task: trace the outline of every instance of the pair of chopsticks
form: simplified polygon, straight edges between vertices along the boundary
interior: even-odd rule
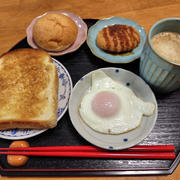
[[[10,148],[0,148],[0,154],[15,155],[38,156],[44,156],[65,157],[77,157],[98,158],[112,158],[133,159],[174,159],[175,155],[174,151],[175,149],[173,145],[138,145],[128,149],[117,151],[111,151],[92,146],[60,146],[40,147],[30,147]]]

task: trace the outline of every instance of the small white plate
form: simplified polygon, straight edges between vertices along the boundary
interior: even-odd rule
[[[70,17],[76,24],[78,28],[78,33],[77,37],[75,41],[71,46],[66,49],[62,51],[56,52],[44,50],[47,52],[51,55],[54,56],[60,56],[69,53],[73,52],[79,48],[85,41],[87,37],[87,31],[88,29],[86,23],[78,16],[69,12],[65,11],[50,11],[45,13],[40,16],[39,16],[34,19],[33,20],[27,28],[26,31],[27,37],[27,41],[30,46],[35,49],[41,49],[41,48],[37,46],[33,39],[33,32],[32,34],[33,27],[36,21],[41,17],[47,14],[48,13],[58,13],[66,15]]]
[[[85,124],[81,119],[79,115],[78,108],[83,97],[85,93],[91,86],[92,71],[80,79],[74,87],[70,98],[69,105],[69,113],[71,121],[73,125],[79,134],[88,141],[93,144],[104,149],[115,150],[125,149],[135,145],[141,142],[150,133],[154,126],[157,118],[157,104],[156,99],[152,91],[148,85],[138,76],[131,72],[120,68],[102,68],[101,70],[105,72],[108,76],[115,80],[120,82],[126,86],[133,90],[137,97],[141,98],[142,100],[154,103],[156,107],[155,111],[153,115],[148,117],[144,116],[140,125],[135,129],[125,133],[117,135],[102,134],[95,131]]]
[[[57,110],[58,121],[60,120],[66,111],[68,106],[68,104],[72,90],[72,86],[73,87],[71,78],[68,72],[64,66],[59,62],[53,58],[53,62],[56,66],[56,69],[58,73],[59,82],[58,97],[58,112]],[[1,130],[0,133],[0,138],[13,140],[26,139],[40,134],[47,130],[47,129],[40,130],[24,129],[23,130],[17,129],[13,129],[11,130]]]

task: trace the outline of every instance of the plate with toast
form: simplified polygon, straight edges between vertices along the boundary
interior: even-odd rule
[[[0,89],[4,89],[4,95],[2,90],[1,95],[6,102],[2,102],[1,107],[0,116],[3,122],[1,123],[0,138],[14,140],[24,139],[32,137],[40,134],[47,130],[56,126],[58,122],[67,110],[68,104],[72,89],[72,81],[70,76],[68,72],[64,66],[60,62],[53,58],[46,59],[44,64],[40,63],[38,65],[37,61],[40,61],[40,57],[39,60],[36,55],[42,56],[41,52],[36,53],[34,57],[34,67],[33,64],[33,52],[38,50],[31,50],[31,54],[32,58],[26,63],[28,64],[23,64],[23,60],[18,62],[18,66],[15,58],[11,60],[8,66],[13,66],[10,71],[15,71],[1,76],[2,83]],[[1,61],[7,62],[3,64],[2,68],[6,69],[5,67],[8,62],[9,56],[13,57],[14,54],[9,53],[1,56]],[[19,51],[16,50],[16,56],[23,53],[25,59],[27,54],[27,49]],[[21,68],[21,74],[16,72]],[[34,73],[31,77],[30,75],[34,69]],[[46,76],[47,82],[43,80]],[[9,88],[4,86],[8,84]],[[32,69],[28,69],[29,66]],[[41,70],[37,70],[38,67]],[[3,85],[3,82],[7,82]],[[2,60],[5,59],[6,61]]]

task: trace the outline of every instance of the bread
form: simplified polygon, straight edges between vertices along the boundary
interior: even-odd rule
[[[38,129],[51,128],[55,127],[57,123],[57,110],[58,88],[58,78],[56,68],[52,61],[51,57],[45,51],[36,49],[18,49],[5,54],[0,57],[0,130],[10,129],[17,128],[23,128]]]
[[[140,41],[140,37],[139,34],[136,29],[130,26],[124,25],[115,24],[115,25],[105,27],[100,31],[98,33],[96,41],[98,47],[104,50],[116,53],[118,53],[132,50],[136,47],[137,47]]]
[[[45,50],[51,51],[55,51],[55,52],[64,50],[65,49],[72,45],[76,39],[78,31],[77,25],[75,23],[71,18],[63,14],[49,13],[40,18],[36,21],[33,27],[33,39],[34,41],[37,45]]]

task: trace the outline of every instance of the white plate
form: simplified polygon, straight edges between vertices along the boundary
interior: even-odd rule
[[[68,106],[68,104],[72,90],[72,81],[70,76],[68,72],[64,66],[59,62],[53,58],[53,62],[56,66],[56,67],[58,74],[59,81],[58,100],[58,111],[57,113],[58,117],[58,121],[60,120],[66,111]],[[25,129],[21,130],[17,129],[14,129],[10,130],[1,130],[0,133],[0,138],[14,140],[24,139],[32,137],[40,134],[47,130],[48,129],[39,130]]]
[[[117,150],[128,148],[137,144],[141,142],[150,133],[154,126],[157,118],[157,104],[156,99],[152,91],[148,85],[138,76],[133,73],[120,68],[101,68],[105,73],[113,79],[122,83],[127,86],[134,91],[135,94],[143,100],[154,103],[156,107],[155,111],[153,115],[148,117],[143,116],[142,122],[141,122],[140,126],[135,129],[125,133],[117,135],[102,134],[95,131],[86,125],[81,119],[78,112],[78,108],[80,104],[81,100],[85,93],[91,86],[91,81],[92,71],[80,79],[74,87],[69,103],[69,112],[72,123],[75,128],[80,135],[88,141],[93,144],[104,149]]]
[[[85,41],[87,37],[87,31],[88,29],[86,23],[78,16],[69,12],[65,11],[50,11],[45,13],[40,16],[36,17],[30,24],[26,30],[27,37],[27,41],[28,43],[31,47],[36,49],[41,48],[37,46],[33,39],[33,35],[32,30],[33,32],[33,27],[36,21],[41,17],[47,14],[48,13],[57,13],[64,14],[70,17],[76,24],[78,28],[78,32],[77,37],[75,41],[71,46],[66,49],[62,51],[58,52],[49,51],[45,50],[47,52],[51,55],[55,56],[59,56],[76,51]]]

